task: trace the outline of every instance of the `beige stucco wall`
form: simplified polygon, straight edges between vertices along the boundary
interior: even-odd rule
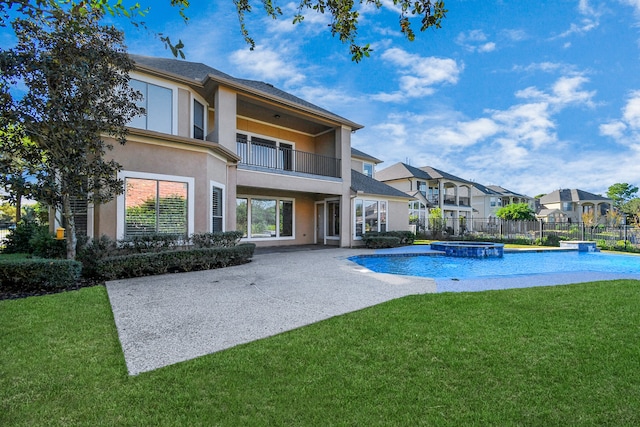
[[[363,173],[363,161],[361,160],[351,158],[351,169],[361,173]]]
[[[338,180],[334,180],[287,175],[283,175],[261,171],[250,170],[239,167],[237,175],[237,182],[239,186],[274,189],[275,190],[290,190],[302,192],[319,193],[325,194],[342,195],[343,183]]]
[[[122,171],[136,172],[194,178],[194,232],[210,232],[211,197],[210,190],[211,181],[224,185],[227,192],[227,206],[229,206],[229,192],[233,197],[233,206],[235,206],[235,188],[230,188],[229,181],[235,181],[235,167],[227,168],[227,162],[218,155],[203,147],[191,147],[184,144],[158,141],[144,138],[137,140],[133,136],[124,146],[114,143],[114,150],[107,153],[107,158],[113,158],[122,165]],[[94,233],[96,237],[104,234],[114,239],[123,237],[117,236],[116,221],[118,210],[117,199],[106,204],[96,207]],[[231,229],[235,229],[235,209],[233,214],[233,225]],[[229,217],[227,213],[227,229],[229,229]]]
[[[396,180],[384,181],[384,183],[390,186],[408,194],[413,192],[414,190],[415,192],[415,184],[411,184],[413,183],[408,179],[399,179],[401,180]]]
[[[408,201],[404,200],[404,201],[389,200],[388,205],[388,220],[387,229],[390,231],[404,231],[409,229]]]

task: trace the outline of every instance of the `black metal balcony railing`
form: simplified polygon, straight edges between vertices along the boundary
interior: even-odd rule
[[[341,178],[341,163],[340,159],[292,149],[285,146],[278,146],[256,142],[247,143],[245,140],[237,140],[237,154],[241,158],[240,163],[248,165],[280,170],[338,178]]]

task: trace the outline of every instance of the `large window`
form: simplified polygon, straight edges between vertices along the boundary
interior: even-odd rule
[[[188,191],[188,183],[180,182],[135,178],[125,178],[125,224],[124,237],[129,238],[141,235],[156,233],[177,234],[188,236],[188,207],[187,203]]]
[[[355,236],[361,236],[369,232],[383,232],[387,230],[387,201],[355,199]]]
[[[267,239],[290,238],[294,237],[294,200],[262,197],[238,197],[236,203],[236,214],[237,222],[236,229],[243,232],[243,236],[250,239]]]
[[[205,139],[205,110],[204,105],[194,99],[193,112],[193,138],[203,140]]]
[[[138,80],[130,79],[130,86],[134,89],[142,93],[143,98],[137,102],[138,106],[144,108],[145,114],[134,118],[129,124],[132,128],[133,127],[171,134],[172,133],[173,113],[173,93],[171,89]]]

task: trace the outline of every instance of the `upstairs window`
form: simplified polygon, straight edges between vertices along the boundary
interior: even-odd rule
[[[137,106],[144,108],[145,114],[138,116],[131,120],[129,126],[137,128],[172,134],[173,93],[171,89],[138,80],[130,79],[130,86],[135,90],[143,94],[143,98],[137,102]]]
[[[373,178],[374,170],[374,165],[371,163],[364,162],[363,165],[363,174],[369,177]]]
[[[427,187],[427,183],[424,181],[417,181],[417,188],[420,193],[422,193],[423,196],[426,196]]]
[[[196,139],[204,140],[205,136],[204,116],[205,110],[204,105],[194,99],[193,112],[193,138]]]

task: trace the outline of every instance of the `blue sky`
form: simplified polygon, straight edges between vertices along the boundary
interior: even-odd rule
[[[153,6],[146,20],[150,29],[184,41],[187,60],[202,62],[234,76],[265,81],[365,126],[352,137],[353,146],[383,160],[379,170],[401,160],[415,166],[431,166],[486,185],[496,184],[532,196],[562,188],[577,188],[601,194],[618,181],[640,186],[640,0],[586,1],[445,1],[449,11],[441,29],[419,33],[415,42],[407,42],[397,29],[397,12],[390,1],[383,0],[383,9],[362,8],[359,41],[373,45],[373,56],[356,65],[350,59],[347,46],[332,38],[327,27],[328,17],[309,12],[301,25],[290,24],[296,2],[277,1],[286,15],[274,22],[257,7],[249,17],[248,27],[258,47],[251,52],[241,37],[232,0],[192,0],[188,13],[191,21],[186,26],[167,0],[143,1],[139,3]],[[171,53],[148,33],[116,20],[126,33],[130,52],[171,58]]]

